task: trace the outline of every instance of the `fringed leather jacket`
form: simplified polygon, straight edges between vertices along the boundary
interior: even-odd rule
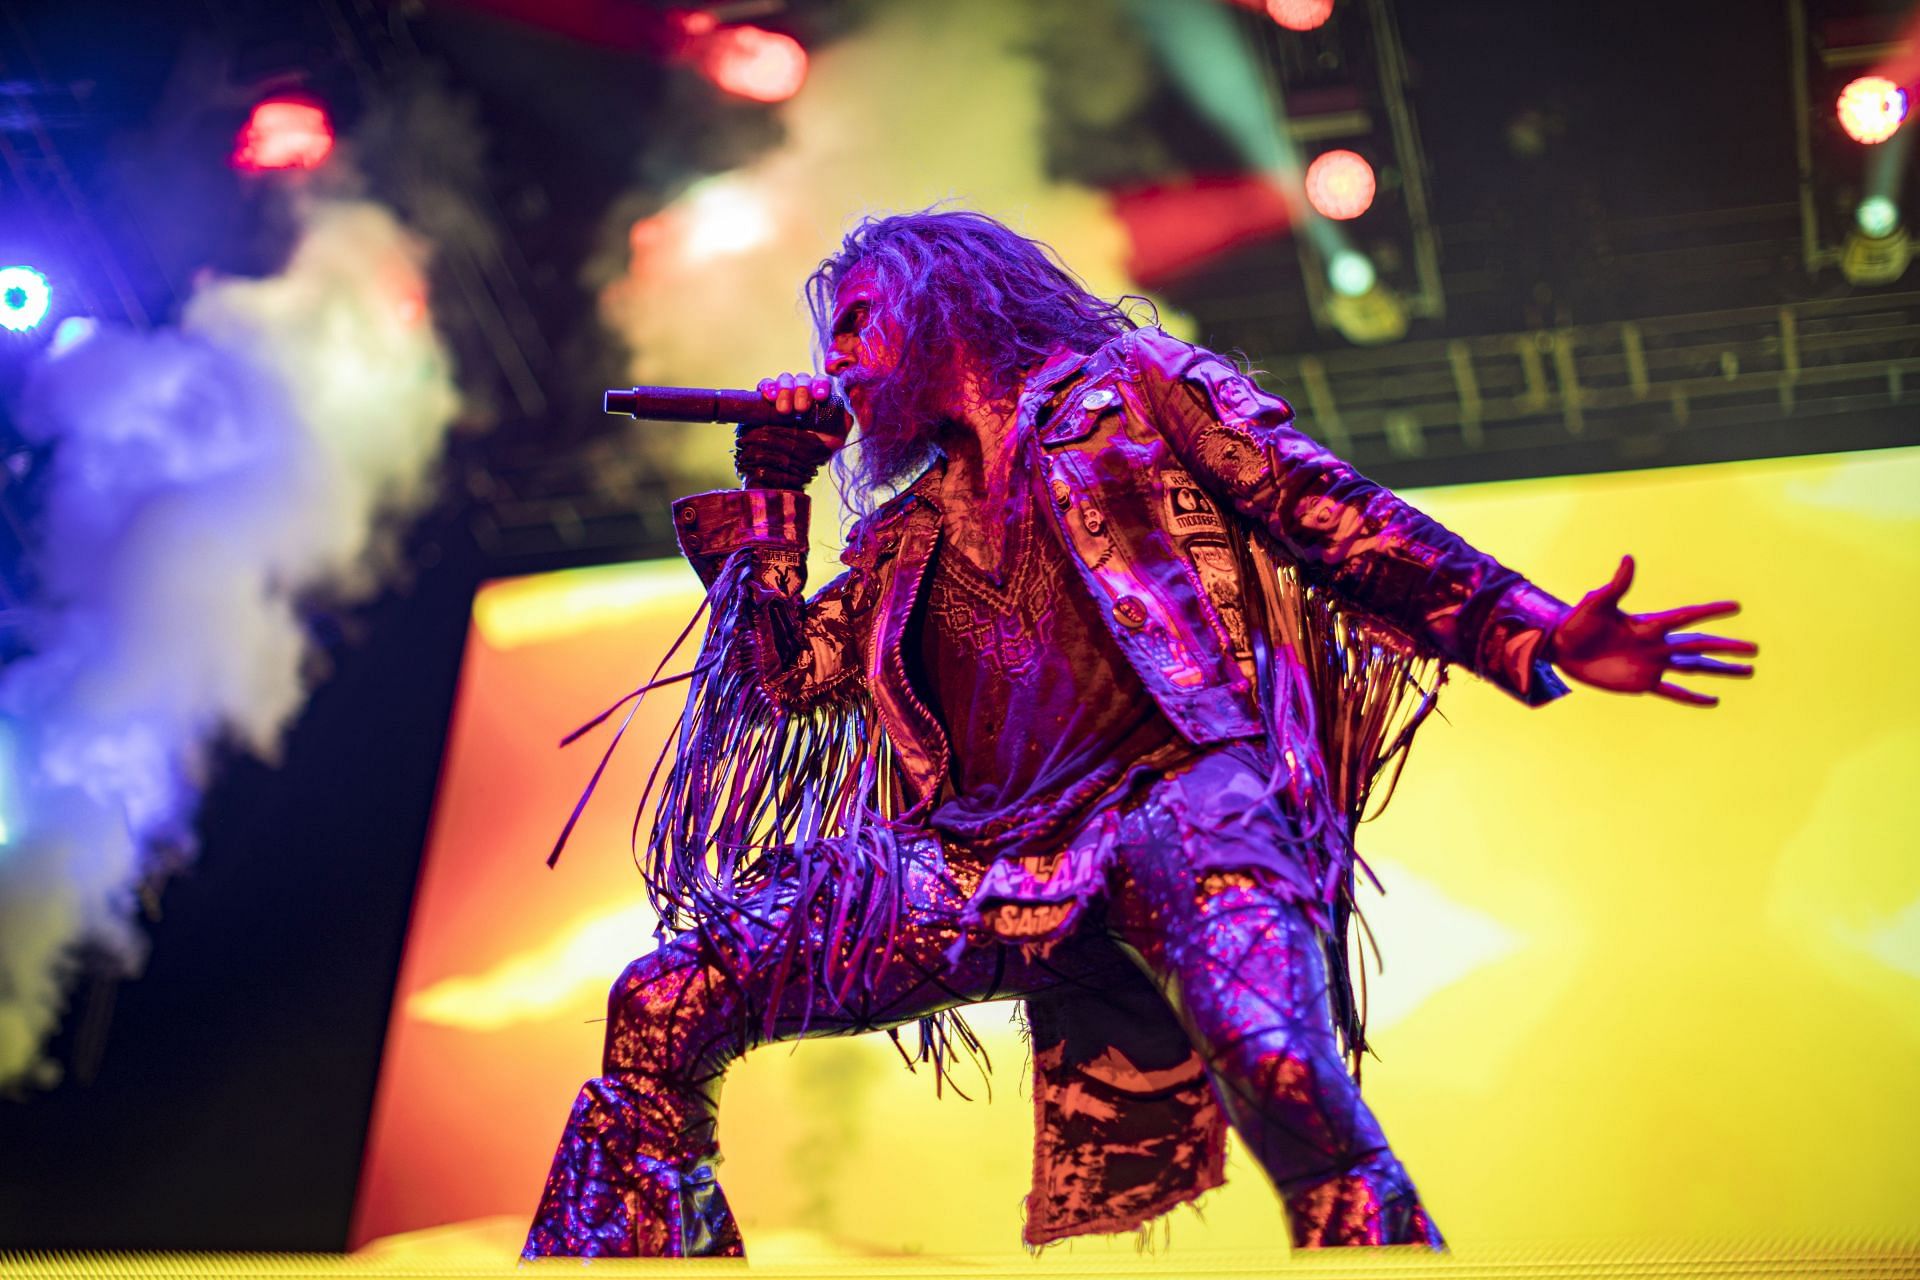
[[[1287,774],[1286,794],[1349,841],[1369,786],[1432,704],[1436,664],[1460,664],[1532,706],[1566,692],[1546,659],[1548,635],[1568,608],[1363,476],[1294,427],[1292,408],[1217,355],[1144,328],[1086,354],[1061,354],[1030,375],[1018,401],[1015,437],[1074,566],[1121,651],[1175,729],[1195,746],[1256,739]],[[942,534],[933,473],[854,527],[841,575],[810,599],[803,597],[809,500],[799,492],[747,489],[692,495],[673,507],[681,547],[707,586],[714,611],[649,850],[649,882],[668,929],[727,919],[770,885],[767,850],[795,850],[787,874],[846,893],[885,880],[883,830],[910,824],[938,799],[951,762],[944,730],[907,675],[909,632]],[[1218,1182],[1224,1129],[1196,1057],[1138,1092],[1061,1053],[1073,1009],[1030,1009],[1035,1036],[1036,1162],[1026,1238],[1034,1243],[1091,1230],[1119,1231]],[[1167,1011],[1096,1032],[1133,1063],[1177,1059],[1183,1033]],[[1097,1149],[1153,1150],[1155,1141],[1213,1154],[1200,1162],[1119,1161],[1114,1174]],[[872,918],[850,926],[864,939],[886,928]],[[1089,1090],[1105,1100],[1095,1109],[1074,1102]]]
[[[1150,328],[1120,336],[1090,355],[1062,355],[1031,376],[1018,403],[1016,440],[1039,455],[1045,502],[1113,637],[1172,724],[1193,744],[1209,744],[1265,732],[1253,685],[1261,599],[1273,586],[1254,576],[1269,557],[1424,656],[1464,666],[1532,705],[1566,691],[1544,657],[1544,639],[1567,608],[1365,477],[1293,427],[1293,409],[1218,356]],[[871,699],[913,805],[938,792],[949,759],[942,730],[907,679],[902,651],[928,567],[938,549],[940,522],[931,475],[882,507],[853,529],[842,575],[803,604],[808,498],[785,490],[731,490],[685,497],[673,508],[681,547],[705,583],[712,584],[729,558],[746,550],[758,591],[749,639],[766,695],[774,703],[799,713],[856,687]],[[1291,743],[1311,771],[1311,743]],[[1284,664],[1296,656],[1277,645],[1274,659]]]

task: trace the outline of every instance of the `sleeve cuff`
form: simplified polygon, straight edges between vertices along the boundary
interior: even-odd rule
[[[1512,585],[1499,600],[1483,628],[1475,652],[1477,673],[1529,706],[1541,705],[1567,694],[1568,688],[1547,659],[1547,640],[1553,629],[1569,611],[1569,606],[1523,580]]]
[[[683,497],[672,504],[673,521],[678,545],[703,582],[710,585],[728,557],[745,546],[791,553],[803,561],[807,552],[810,499],[804,492],[782,489],[728,489]]]
[[[722,558],[743,546],[760,545],[805,549],[811,500],[804,492],[782,489],[728,489],[683,497],[673,503],[673,521],[679,546],[687,557]]]

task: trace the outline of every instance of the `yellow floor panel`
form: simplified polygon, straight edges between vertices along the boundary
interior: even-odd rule
[[[1607,1278],[1662,1280],[1667,1277],[1821,1277],[1833,1280],[1887,1280],[1920,1276],[1920,1241],[1813,1244],[1755,1244],[1657,1249],[1466,1250],[1440,1255],[1413,1249],[1347,1250],[1296,1258],[1281,1254],[1171,1249],[1123,1260],[1051,1249],[1035,1260],[998,1256],[851,1256],[820,1251],[819,1240],[770,1238],[757,1243],[753,1260],[551,1260],[524,1265],[512,1256],[518,1224],[487,1220],[385,1239],[351,1255],[272,1254],[0,1253],[0,1275],[12,1280],[101,1280],[206,1277],[212,1280],[349,1276],[407,1278],[587,1276],[932,1277],[968,1277],[1057,1275],[1168,1278],[1283,1276],[1300,1280],[1428,1280],[1601,1280]]]

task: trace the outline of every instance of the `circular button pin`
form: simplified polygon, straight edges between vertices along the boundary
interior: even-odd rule
[[[1057,506],[1064,510],[1071,502],[1071,489],[1065,480],[1056,478],[1050,485],[1052,497]]]
[[[1137,629],[1144,625],[1147,615],[1146,607],[1136,596],[1126,596],[1117,601],[1114,608],[1114,617],[1123,625],[1131,629]]]
[[[1082,400],[1082,408],[1090,412],[1102,410],[1114,403],[1117,397],[1114,391],[1105,388],[1089,392]]]

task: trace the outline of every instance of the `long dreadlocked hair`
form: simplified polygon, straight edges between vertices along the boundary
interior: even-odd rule
[[[825,259],[804,284],[822,357],[830,350],[837,289],[856,272],[869,273],[877,295],[861,336],[895,344],[900,360],[892,375],[869,385],[869,423],[863,423],[856,444],[836,456],[835,469],[843,499],[855,514],[863,514],[932,459],[937,431],[965,358],[984,383],[980,390],[994,401],[1012,399],[1024,374],[1061,348],[1087,353],[1136,325],[1120,304],[1093,295],[1051,248],[982,213],[933,208],[912,213],[865,218],[846,235],[839,252]]]

